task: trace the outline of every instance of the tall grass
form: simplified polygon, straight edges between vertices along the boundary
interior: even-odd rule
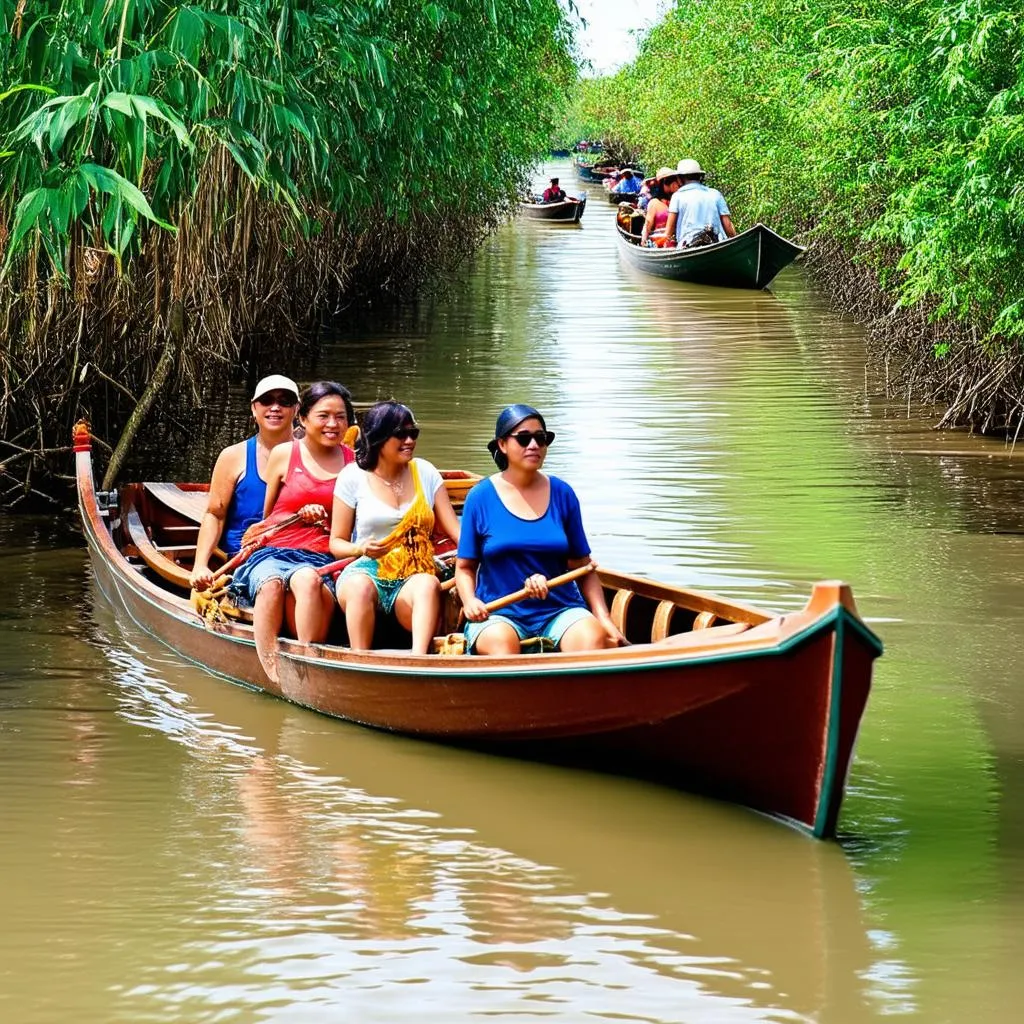
[[[0,327],[4,341],[0,354],[0,503],[10,503],[31,490],[39,452],[61,447],[75,416],[84,411],[99,420],[108,402],[136,400],[168,345],[174,350],[173,387],[186,389],[214,363],[236,362],[253,333],[288,338],[362,293],[411,288],[464,256],[500,214],[550,135],[549,111],[572,79],[570,27],[556,0],[503,5],[490,0],[204,0],[187,5],[145,0],[0,0]]]

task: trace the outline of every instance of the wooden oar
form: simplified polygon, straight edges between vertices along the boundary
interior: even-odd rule
[[[595,563],[590,563],[547,580],[547,585],[549,590],[577,579],[594,571],[597,567]],[[525,587],[503,597],[491,601],[485,604],[485,608],[490,612],[498,610],[530,596],[529,591]]]
[[[323,577],[329,575],[340,572],[351,563],[355,561],[356,557],[347,557],[330,563],[316,570],[317,574]]]
[[[216,584],[225,580],[235,568],[247,559],[257,550],[265,546],[271,537],[285,527],[294,525],[302,520],[298,512],[277,523],[272,524],[247,543],[242,546],[240,550],[214,573],[208,591],[216,590]]]

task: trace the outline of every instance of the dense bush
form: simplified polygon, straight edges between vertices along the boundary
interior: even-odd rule
[[[1024,333],[1024,264],[1018,256],[1024,242],[1024,14],[1006,0],[819,0],[813,4],[771,0],[682,0],[649,35],[632,66],[583,90],[577,119],[595,131],[617,130],[641,147],[650,167],[691,155],[710,168],[743,224],[765,219],[784,231],[803,231],[833,258],[841,252],[862,271],[861,289],[876,289],[874,309],[898,310],[895,322],[919,327],[923,311],[930,323],[927,343],[890,331],[890,341],[912,351],[919,378],[958,415],[992,426],[1006,425],[1020,414],[1020,340]]]
[[[137,392],[170,353],[179,385],[215,359],[235,359],[242,339],[256,331],[285,336],[359,291],[414,287],[431,269],[458,261],[494,221],[549,141],[554,100],[565,94],[573,75],[569,22],[556,0],[507,5],[491,0],[200,0],[189,5],[148,0],[0,0],[0,326],[6,343],[0,351],[0,440],[0,490],[21,487],[29,451],[62,443],[78,410],[94,411],[120,392]],[[42,408],[60,409],[37,431]]]

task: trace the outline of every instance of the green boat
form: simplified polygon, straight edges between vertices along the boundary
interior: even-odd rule
[[[724,241],[694,248],[661,248],[640,246],[640,234],[632,234],[616,223],[620,255],[625,262],[649,274],[674,280],[733,288],[764,289],[786,267],[805,251],[804,247],[784,238],[760,223]]]

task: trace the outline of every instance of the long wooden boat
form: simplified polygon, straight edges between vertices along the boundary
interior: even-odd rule
[[[115,611],[191,661],[220,676],[334,717],[423,739],[653,779],[737,802],[787,821],[818,837],[834,836],[857,731],[870,689],[872,664],[882,644],[859,617],[849,587],[837,582],[817,583],[803,611],[784,615],[619,572],[598,570],[614,619],[633,644],[609,651],[488,658],[445,654],[412,655],[407,649],[356,651],[334,644],[304,645],[289,639],[279,640],[279,682],[271,682],[260,669],[250,624],[238,620],[210,623],[192,609],[187,576],[198,524],[173,495],[176,489],[197,507],[197,485],[128,484],[109,494],[95,490],[89,432],[80,426],[74,438],[79,507],[97,586]],[[473,474],[463,474],[454,487],[472,486]]]
[[[805,251],[803,247],[784,238],[760,223],[724,241],[692,249],[663,249],[640,246],[640,235],[630,233],[616,223],[620,255],[629,264],[649,274],[679,281],[736,288],[763,289],[787,266]]]
[[[568,197],[563,202],[547,203],[535,201],[520,201],[519,206],[520,211],[528,218],[560,223],[578,223],[582,217],[586,206],[586,193],[582,193],[578,198]]]

